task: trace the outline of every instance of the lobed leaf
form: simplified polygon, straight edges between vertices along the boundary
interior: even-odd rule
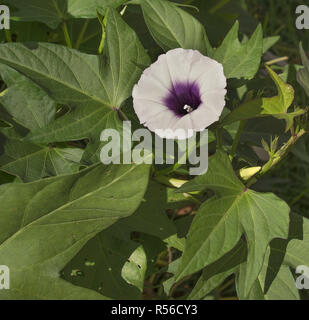
[[[34,130],[27,138],[33,142],[46,143],[67,141],[88,138],[98,140],[101,131],[111,122],[116,122],[113,128],[117,127],[120,121],[116,111],[131,94],[133,86],[138,79],[142,71],[139,65],[148,65],[150,60],[133,30],[129,28],[116,11],[110,10],[108,17],[106,51],[104,55],[98,56],[90,55],[58,45],[39,43],[30,48],[22,44],[8,44],[0,45],[0,61],[23,73],[41,86],[53,97],[56,102],[70,105],[74,110],[50,124],[43,129]]]
[[[258,71],[263,51],[263,33],[261,25],[259,25],[249,40],[244,43],[240,43],[238,36],[239,24],[237,20],[236,22],[225,38],[220,46],[214,52],[211,57],[219,62],[223,64],[225,76],[228,78],[239,78],[252,79]]]
[[[297,109],[293,112],[288,113],[288,110],[294,100],[294,91],[293,87],[286,83],[272,70],[267,66],[266,67],[272,79],[275,83],[278,91],[278,95],[270,98],[260,98],[253,100],[247,101],[235,109],[224,118],[222,120],[222,125],[227,125],[241,120],[245,120],[253,118],[258,117],[272,116],[276,118],[285,120],[286,124],[286,130],[290,129],[293,124],[294,118],[303,114],[307,111],[303,109]]]
[[[246,188],[237,178],[234,173],[228,156],[222,152],[218,151],[215,156],[210,158],[208,172],[204,175],[197,177],[180,188],[179,192],[186,192],[210,189],[216,191],[216,196],[205,202],[198,211],[190,229],[181,263],[177,273],[178,280],[203,268],[213,263],[234,248],[243,234],[245,234],[248,247],[248,262],[245,283],[245,292],[248,293],[257,277],[262,266],[267,247],[271,240],[275,238],[287,239],[289,226],[289,208],[286,203],[270,193],[262,194]]]

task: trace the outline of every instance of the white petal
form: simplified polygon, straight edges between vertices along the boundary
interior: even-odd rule
[[[150,119],[152,119],[156,116],[161,114],[164,112],[170,112],[170,110],[160,103],[143,99],[134,99],[134,104],[133,102],[134,109],[141,123],[145,123],[146,122]]]
[[[194,128],[198,131],[200,131],[208,127],[213,123],[217,121],[218,121],[219,117],[207,104],[202,104],[198,109],[191,113],[191,116],[193,123]]]
[[[226,90],[224,89],[219,89],[221,90],[211,91],[206,91],[201,97],[203,102],[207,107],[211,109],[213,113],[217,115],[218,117],[220,116],[225,105],[225,100]]]
[[[145,99],[161,103],[168,93],[169,91],[159,82],[155,80],[148,76],[143,75],[140,80],[138,84],[134,86],[132,95],[134,99]]]
[[[168,51],[166,55],[168,68],[173,85],[174,84],[178,82],[186,82],[190,79],[188,79],[191,67],[191,63],[194,52],[193,50],[186,50],[179,48],[180,49],[176,49]]]
[[[178,120],[178,118],[169,110],[165,111],[167,112],[162,112],[162,113],[149,119],[148,120],[145,124],[151,131],[154,131],[158,129],[163,130],[168,129],[172,129],[175,124]]]
[[[184,133],[182,137],[181,138],[178,134],[178,139],[180,140],[184,139],[189,138],[194,135],[194,131],[196,131],[196,128],[192,119],[192,112],[187,115],[183,117],[178,119],[177,123],[173,126],[173,129],[174,131],[182,129]]]
[[[151,77],[155,79],[162,84],[162,86],[168,89],[172,88],[172,84],[171,77],[169,71],[169,69],[167,63],[167,58],[166,54],[163,54],[159,56],[157,61],[144,71],[143,75],[145,75]]]
[[[205,91],[219,89],[224,89],[226,86],[226,79],[224,75],[223,66],[216,61],[207,57],[201,55],[201,56],[198,60],[196,56],[193,62],[192,60],[191,70],[189,78],[192,82],[196,81],[200,87],[200,92],[203,94]]]

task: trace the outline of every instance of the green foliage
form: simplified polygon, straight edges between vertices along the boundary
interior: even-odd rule
[[[168,51],[167,50],[181,47],[185,49],[195,49],[205,54],[211,50],[209,41],[204,28],[196,19],[184,11],[180,9],[173,3],[163,0],[154,1],[148,0],[142,0],[141,4],[143,11],[145,21],[155,41],[161,46],[163,50]]]
[[[261,194],[247,189],[237,178],[232,169],[228,156],[218,151],[209,161],[209,171],[204,175],[198,177],[184,185],[179,191],[185,192],[202,191],[208,188],[216,191],[216,196],[202,205],[190,229],[181,263],[177,273],[178,279],[195,272],[219,259],[236,245],[242,235],[245,234],[248,247],[248,261],[246,277],[244,283],[246,296],[261,269],[266,249],[270,241],[275,238],[287,238],[289,222],[289,208],[285,203],[272,194]]]
[[[98,165],[73,175],[69,175],[40,180],[29,184],[19,183],[1,186],[1,219],[0,260],[11,269],[11,290],[0,292],[1,299],[56,299],[83,298],[87,297],[87,291],[73,287],[59,278],[59,272],[89,240],[102,230],[107,228],[121,218],[128,216],[133,213],[141,201],[147,184],[149,166],[117,166],[105,167]],[[99,298],[101,297],[91,292],[88,298]],[[135,182],[134,186],[127,187],[132,178]]]
[[[10,0],[9,4],[17,8],[16,17],[24,21],[38,21],[47,24],[51,28],[56,28],[62,21],[74,18],[96,18],[96,9],[104,9],[111,6],[116,8],[126,1],[122,0],[90,0],[86,1],[78,0],[58,0],[48,1],[32,0],[28,1],[26,7],[23,2],[18,0]]]
[[[240,43],[238,38],[239,24],[237,20],[223,41],[220,47],[216,49],[213,55],[212,55],[214,59],[220,62],[224,67],[224,73],[227,78],[239,78],[252,79],[258,70],[260,63],[262,53],[263,49],[263,40],[262,27],[259,25],[256,30],[252,36],[248,41],[244,43]]]
[[[26,182],[34,181],[41,178],[77,172],[81,167],[80,163],[83,153],[83,149],[74,148],[41,146],[19,140],[21,139],[7,138],[3,136],[4,151],[0,158],[0,162],[1,170],[17,176],[23,181]]]
[[[11,8],[11,30],[0,31],[0,265],[8,265],[11,273],[10,290],[0,290],[0,299],[189,299],[298,300],[307,296],[295,286],[295,270],[300,264],[309,266],[308,163],[308,128],[309,64],[305,45],[300,47],[300,61],[296,49],[283,47],[286,43],[295,45],[296,33],[290,28],[278,37],[277,23],[260,17],[256,6],[268,4],[272,14],[277,8],[273,1],[253,2],[230,0],[226,1],[112,0],[28,0],[3,1]],[[102,129],[116,129],[122,136],[123,120],[131,120],[133,128],[142,128],[133,109],[132,91],[144,70],[164,52],[178,47],[197,50],[222,64],[228,82],[225,108],[219,121],[209,127],[209,164],[207,173],[196,177],[190,176],[187,165],[101,164],[99,155],[104,142],[99,140]],[[291,50],[291,60],[277,59],[286,54]]]
[[[302,44],[300,44],[300,51],[302,62],[304,66],[304,68],[298,71],[297,79],[300,84],[304,89],[307,95],[309,96],[309,61],[303,48]]]
[[[305,113],[305,110],[301,109],[296,109],[294,112],[288,113],[288,110],[292,103],[294,99],[294,91],[293,87],[286,83],[273,71],[268,67],[266,67],[272,79],[275,83],[278,91],[278,95],[274,97],[268,98],[260,98],[253,100],[247,101],[234,110],[223,119],[223,124],[228,124],[242,120],[246,120],[252,118],[268,116],[272,116],[278,119],[282,119],[286,121],[286,129],[289,130],[294,122],[294,118],[299,116]]]

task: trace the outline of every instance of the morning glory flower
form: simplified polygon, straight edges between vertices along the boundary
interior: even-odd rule
[[[178,48],[167,52],[166,54],[160,55],[157,61],[144,71],[138,83],[133,90],[133,103],[134,109],[141,123],[156,133],[162,138],[172,139],[176,137],[179,139],[186,139],[193,135],[193,131],[201,131],[208,127],[219,119],[225,105],[226,85],[226,78],[223,71],[223,66],[216,61],[203,55],[198,50],[187,50]],[[183,135],[175,134],[178,129],[182,129]],[[165,129],[172,129],[172,133]]]

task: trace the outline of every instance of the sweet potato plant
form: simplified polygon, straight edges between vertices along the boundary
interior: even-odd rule
[[[308,144],[309,59],[306,33],[293,44],[289,42],[287,29],[280,30],[262,14],[268,1],[252,1],[178,0],[7,0],[0,3],[9,8],[9,27],[0,31],[0,265],[9,268],[9,289],[0,281],[0,299],[275,299],[282,300],[307,299],[309,261]],[[152,116],[142,122],[143,112],[152,111],[151,98],[138,107],[132,89],[138,84],[142,96],[142,77],[158,59],[179,48],[189,55],[198,54],[222,66],[226,83],[224,108],[213,122],[202,128],[208,130],[208,170],[200,175],[190,175],[190,164],[179,161],[156,163],[153,156],[147,163],[102,164],[101,151],[108,141],[102,141],[101,132],[105,129],[114,129],[123,137],[123,121],[130,121],[134,130],[145,128]],[[177,119],[197,112],[201,100],[196,100],[196,89],[190,86],[190,95],[197,105],[190,105],[175,98],[182,108]],[[198,77],[208,83],[217,82],[217,73],[210,69]],[[185,57],[173,70],[181,74],[188,62]],[[146,94],[156,94],[156,86],[153,81]],[[291,6],[290,18],[295,19],[295,7]],[[206,109],[200,119],[206,121],[209,116]],[[166,68],[158,75],[163,82]],[[202,145],[197,143],[194,147],[198,152]],[[211,103],[209,94],[204,103]]]

